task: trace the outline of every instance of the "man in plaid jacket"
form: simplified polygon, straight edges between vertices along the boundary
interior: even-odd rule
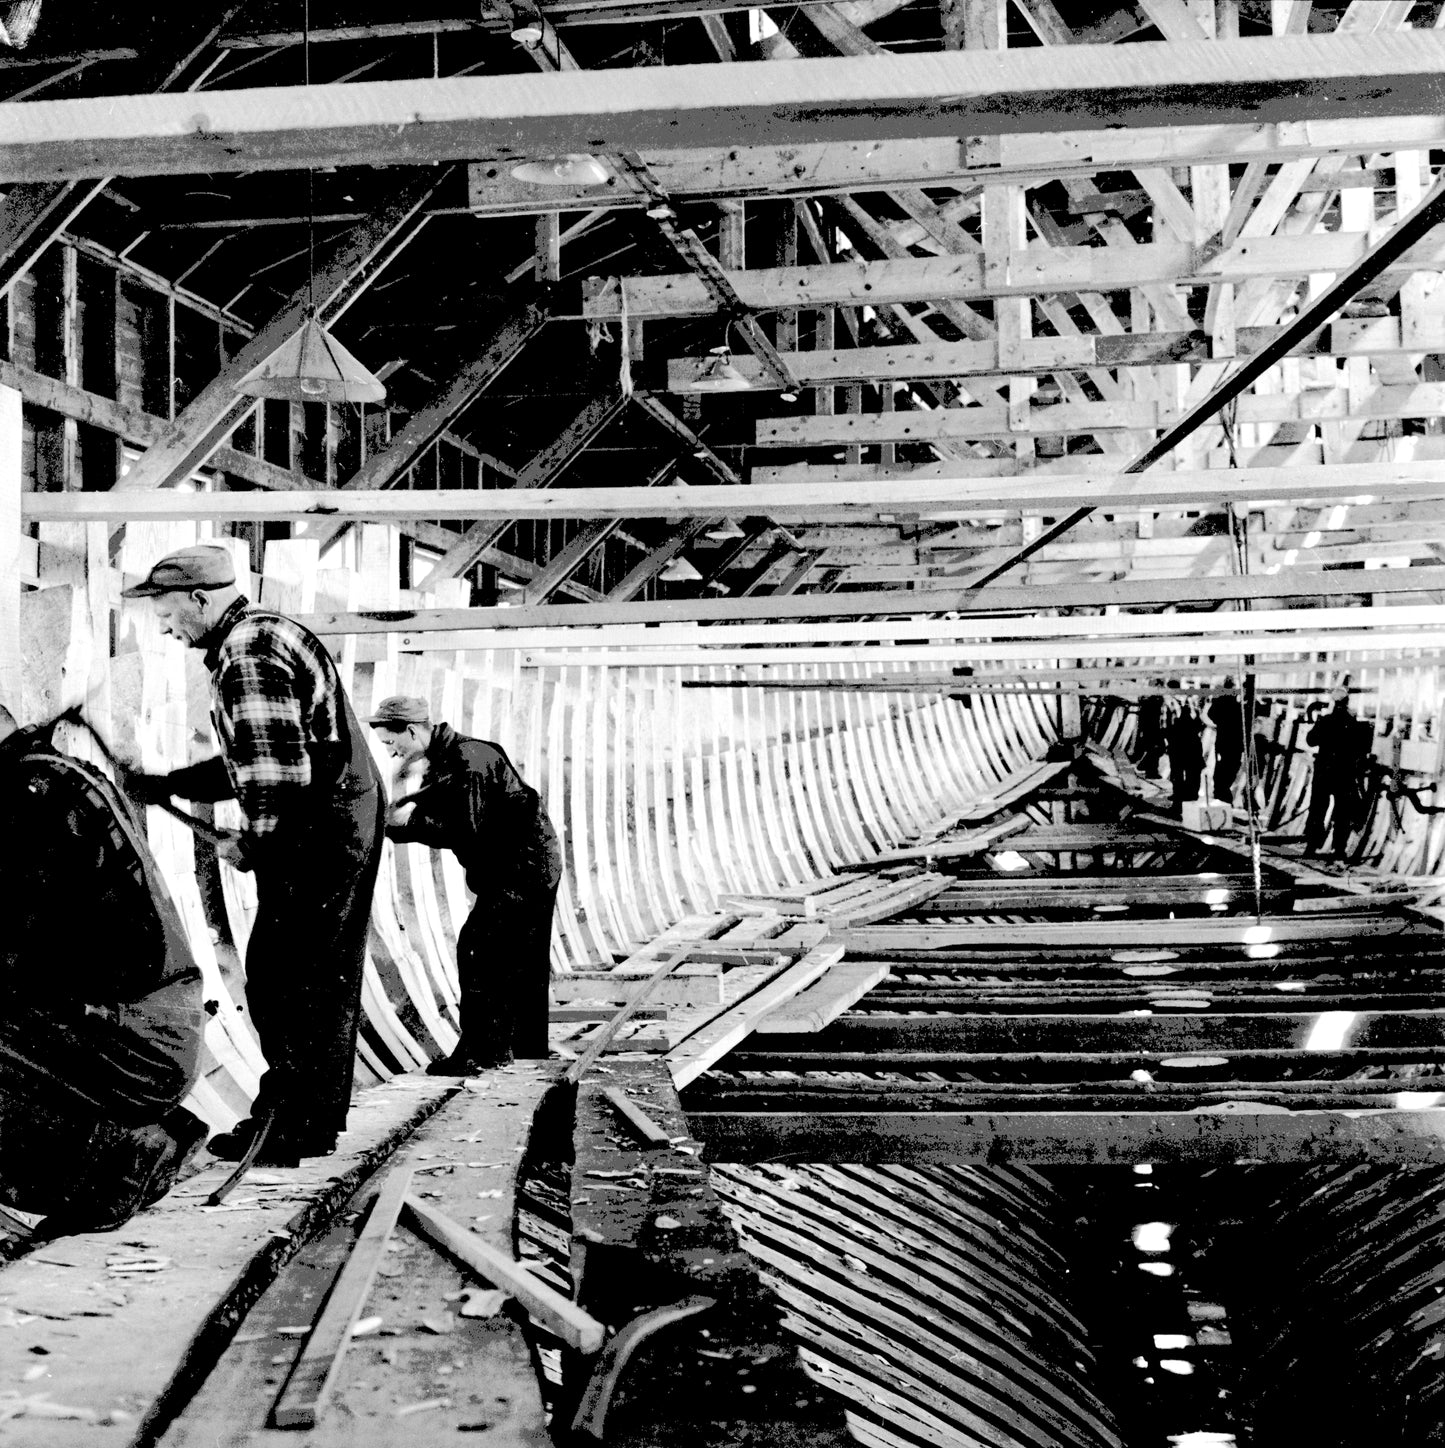
[[[380,778],[330,656],[313,634],[291,619],[252,606],[238,590],[230,554],[202,544],[168,555],[123,596],[150,599],[163,633],[203,652],[211,681],[212,719],[222,752],[211,759],[158,776],[130,776],[130,788],[150,803],[172,795],[196,802],[236,797],[246,820],[237,838],[218,847],[221,858],[256,875],[258,908],[246,952],[246,999],[268,1065],[250,1119],[208,1144],[213,1154],[239,1160],[263,1124],[269,1129],[258,1164],[285,1165],[333,1150],[349,1104],[369,915],[383,837],[384,807]]]

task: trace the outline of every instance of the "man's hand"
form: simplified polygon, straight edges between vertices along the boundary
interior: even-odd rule
[[[147,773],[141,770],[122,767],[119,772],[118,782],[122,790],[133,799],[144,805],[161,805],[173,797],[168,775]]]
[[[235,831],[224,831],[215,842],[216,855],[220,860],[238,870],[250,871],[252,867],[246,855],[242,834]]]

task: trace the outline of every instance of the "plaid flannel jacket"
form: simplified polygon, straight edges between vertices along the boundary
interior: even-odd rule
[[[211,675],[213,721],[220,739],[226,768],[251,834],[260,837],[275,832],[286,795],[312,783],[312,765],[307,745],[340,741],[340,685],[333,661],[319,640],[300,624],[281,615],[251,607],[246,599],[238,599],[218,622],[213,636],[220,640],[205,655]]]

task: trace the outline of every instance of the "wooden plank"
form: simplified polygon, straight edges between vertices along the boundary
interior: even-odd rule
[[[729,1051],[755,1028],[755,1023],[777,1006],[808,987],[843,957],[843,946],[825,942],[815,947],[796,964],[761,987],[755,992],[696,1031],[668,1053],[666,1059],[676,1084],[680,1089]]]
[[[667,1131],[645,1112],[619,1087],[607,1087],[603,1094],[645,1148],[666,1147],[670,1145],[670,1138]]]
[[[1093,497],[1101,507],[1184,507],[1212,500],[1247,502],[1389,498],[1393,502],[1445,497],[1437,462],[1331,463],[1313,468],[1240,468],[1226,476],[1217,471],[1148,472],[1122,478],[1112,469],[999,479],[932,475],[914,479],[903,473],[878,481],[808,484],[757,484],[749,488],[748,505],[782,523],[891,523],[900,514],[921,513],[926,521],[949,521],[1021,508],[1045,512]],[[713,518],[738,510],[734,489],[699,485],[695,487],[530,488],[513,495],[514,489],[348,492],[292,491],[133,494],[123,491],[25,494],[25,518],[33,523],[128,523],[132,521],[285,521],[317,516],[393,522],[410,518],[477,518],[498,526],[509,518]],[[1266,589],[1233,581],[1219,597],[1272,597]],[[1348,585],[1379,584],[1384,592],[1404,585],[1349,576]],[[1259,581],[1287,589],[1289,578]],[[457,620],[453,628],[472,626],[473,620]],[[945,606],[930,597],[929,610]],[[427,626],[420,614],[413,628]]]
[[[729,271],[726,278],[750,309],[759,311],[812,306],[904,305],[923,301],[979,303],[1000,296],[1022,297],[1125,290],[1131,285],[1187,286],[1345,272],[1368,251],[1368,232],[1319,233],[1247,238],[1209,256],[1180,241],[1159,241],[1126,247],[1042,247],[1015,251],[998,271],[987,271],[983,255],[891,259],[877,262]],[[717,299],[691,274],[623,278],[629,316],[651,318],[711,315],[718,310]],[[1431,237],[1416,244],[1386,269],[1397,276],[1438,269],[1445,244]],[[585,299],[584,311],[591,320],[614,320],[622,308],[616,282],[609,282]]]
[[[381,1183],[364,1226],[351,1253],[326,1298],[298,1360],[293,1367],[274,1410],[275,1424],[283,1428],[314,1428],[330,1398],[353,1329],[360,1318],[388,1240],[396,1224],[412,1179],[411,1168],[402,1166],[391,1170]]]
[[[1262,921],[1224,919],[1117,921],[1021,922],[1005,925],[972,924],[954,927],[876,925],[839,932],[851,953],[859,954],[893,948],[946,949],[953,945],[974,948],[1118,948],[1179,945],[1235,945],[1244,947],[1315,940],[1345,940],[1396,935],[1408,927],[1405,921],[1397,915],[1375,914],[1346,919],[1330,912],[1316,919],[1295,915],[1269,917]],[[1014,848],[1031,848],[1015,840]]]
[[[950,875],[931,874],[892,883],[870,895],[829,908],[825,905],[820,912],[834,931],[865,926],[918,907],[946,890],[952,882]]]
[[[1032,827],[1028,816],[1014,816],[992,826],[955,838],[941,838],[931,843],[887,852],[864,864],[870,868],[887,868],[900,864],[920,864],[928,866],[931,861],[953,858],[968,858],[977,854],[989,852],[996,846]]]
[[[402,1211],[408,1223],[426,1238],[441,1247],[485,1279],[517,1299],[530,1315],[573,1349],[586,1355],[599,1351],[606,1337],[606,1327],[535,1276],[527,1267],[416,1198],[406,1197]]]
[[[616,972],[576,972],[554,977],[551,983],[551,995],[554,1002],[606,1001],[621,1002],[631,999],[645,982],[645,976]],[[723,975],[720,965],[684,966],[655,990],[651,999],[664,1006],[676,1005],[720,1004],[723,999]]]
[[[0,702],[12,709],[21,725],[31,722],[20,717],[21,682],[20,617],[21,571],[19,566],[21,530],[20,513],[23,482],[22,465],[22,441],[23,433],[22,400],[18,391],[0,383],[0,581],[0,667]]]
[[[822,979],[790,1000],[773,1009],[754,1026],[755,1034],[812,1033],[821,1030],[864,996],[889,975],[891,967],[888,963],[845,962],[833,966]]]
[[[331,1408],[308,1441],[329,1444],[390,1443],[404,1424],[409,1444],[447,1442],[486,1423],[487,1436],[506,1448],[542,1448],[550,1443],[541,1391],[520,1313],[473,1317],[464,1298],[476,1286],[472,1275],[403,1226],[392,1237],[370,1296],[366,1315],[380,1317],[382,1335],[361,1340],[346,1354]],[[517,1062],[513,1067],[470,1079],[398,1154],[433,1209],[464,1218],[500,1251],[511,1249],[517,1179],[537,1108],[559,1073],[558,1062]],[[219,1442],[284,1440],[285,1432],[271,1429],[268,1411],[287,1364],[302,1348],[301,1340],[279,1331],[313,1316],[320,1292],[345,1260],[356,1234],[343,1213],[329,1236],[308,1247],[247,1317],[231,1348],[160,1442],[162,1448],[213,1448]],[[408,1419],[419,1399],[433,1404],[421,1418]],[[254,1190],[284,1197],[287,1187],[279,1183]],[[466,1392],[444,1389],[464,1381]]]
[[[832,385],[883,380],[907,381],[975,376],[992,377],[1004,371],[995,339],[946,342],[940,338],[936,343],[875,345],[839,350],[785,352],[782,357],[803,385]],[[1213,356],[1212,338],[1205,330],[1023,338],[1009,366],[1024,374],[1051,372],[1060,368],[1147,367],[1209,361]],[[1291,355],[1342,358],[1352,356],[1410,356],[1410,350],[1401,343],[1398,328],[1360,335],[1342,326],[1333,337],[1328,330],[1300,343]],[[706,357],[673,357],[668,360],[668,386],[673,392],[689,393]],[[776,390],[776,384],[755,359],[737,355],[731,363],[755,390]],[[1237,330],[1237,355],[1248,356],[1272,340],[1278,328],[1252,327]]]
[[[0,1370],[14,1383],[44,1354],[49,1370],[45,1387],[57,1401],[88,1410],[89,1422],[27,1418],[17,1429],[27,1448],[64,1448],[80,1429],[97,1448],[129,1448],[141,1417],[159,1427],[177,1411],[172,1386],[182,1366],[201,1373],[219,1356],[257,1296],[352,1197],[360,1183],[452,1093],[452,1085],[413,1077],[360,1093],[336,1155],[285,1173],[274,1187],[253,1190],[250,1205],[232,1203],[217,1213],[201,1209],[206,1196],[230,1172],[227,1164],[206,1169],[128,1223],[124,1232],[68,1235],[62,1252],[40,1252],[0,1267],[0,1293],[38,1316],[23,1332],[9,1332],[0,1341]],[[96,1284],[124,1282],[125,1310],[104,1315],[97,1311]],[[113,1273],[106,1264],[132,1258],[168,1259],[161,1270]],[[214,1435],[200,1440],[205,1448],[214,1448]]]
[[[1091,489],[1099,506],[1163,506],[1225,498],[1259,504],[1268,500],[1339,499],[1381,495],[1396,501],[1445,497],[1437,463],[1336,464],[1304,469],[1242,468],[1232,471],[1149,473],[1122,478],[1106,470],[1009,482],[968,477],[910,480],[905,474],[882,483],[753,485],[749,490],[748,506],[780,522],[892,520],[899,513],[922,513],[928,521],[952,521],[954,516],[1022,508],[1045,510],[1080,500]],[[22,516],[32,522],[127,521],[284,521],[316,516],[394,521],[421,516],[439,519],[481,519],[496,527],[509,520],[608,517],[677,519],[726,516],[740,505],[735,490],[714,486],[545,488],[536,485],[526,489],[429,491],[425,493],[305,491],[184,494],[169,492],[27,493]]]
[[[511,156],[737,144],[876,140],[925,135],[1035,133],[1127,119],[1136,126],[1285,121],[1429,113],[1434,108],[1436,76],[1445,68],[1445,40],[1431,31],[1413,31],[1407,36],[1286,36],[1180,47],[1162,43],[833,58],[777,66],[761,63],[659,67],[643,93],[630,78],[605,72],[476,77],[208,92],[202,125],[192,96],[125,96],[0,106],[0,176],[8,181],[68,179],[87,176],[221,173],[316,166],[379,165]]]
[[[1191,1112],[993,1112],[729,1114],[689,1111],[689,1122],[713,1158],[736,1163],[790,1160],[859,1164],[1036,1165],[1163,1164],[1230,1165],[1243,1163],[1445,1165],[1445,1110],[1303,1111],[1253,1108],[1246,1102],[1233,1111],[1224,1106]]]
[[[814,1053],[874,1051],[881,1057],[900,1051],[1030,1056],[1045,1053],[1169,1052],[1173,1057],[1199,1054],[1229,1057],[1236,1051],[1296,1050],[1305,1062],[1315,1053],[1307,1048],[1319,1025],[1319,1012],[1191,1010],[1186,1014],[1168,1014],[1162,1007],[1119,1014],[1061,1013],[893,1014],[865,1010],[838,1020],[821,1033],[771,1037],[767,1047],[794,1070]],[[1340,1023],[1350,1045],[1430,1051],[1445,1042],[1445,1009],[1351,1011]]]
[[[917,591],[893,588],[866,592],[834,592],[772,600],[766,596],[723,600],[691,599],[640,601],[626,604],[542,605],[534,607],[407,611],[403,637],[415,639],[417,649],[441,646],[427,635],[440,631],[485,630],[506,631],[571,622],[584,626],[625,622],[739,621],[788,618],[905,615],[921,606]],[[1050,588],[1058,607],[1140,606],[1257,598],[1394,596],[1399,593],[1445,591],[1445,569],[1414,567],[1369,572],[1293,569],[1270,576],[1122,580],[1110,583],[1057,583]],[[931,610],[956,612],[1003,611],[1037,606],[1038,587],[991,585],[988,592],[957,588],[930,590],[926,605]],[[314,613],[302,620],[317,633],[326,635],[395,631],[397,619],[361,614]]]

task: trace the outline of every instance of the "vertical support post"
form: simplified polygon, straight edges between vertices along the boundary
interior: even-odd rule
[[[21,682],[19,632],[22,463],[22,407],[20,391],[0,384],[0,701],[18,709]]]
[[[534,273],[536,281],[540,284],[556,283],[560,278],[560,254],[561,238],[559,213],[547,212],[539,215],[536,220]]]

